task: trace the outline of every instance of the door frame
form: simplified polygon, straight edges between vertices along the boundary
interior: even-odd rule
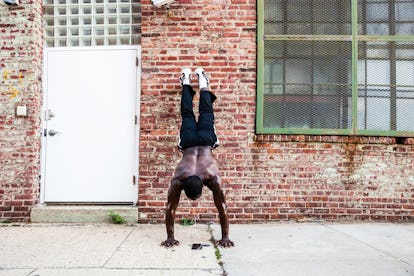
[[[46,137],[44,134],[46,127],[46,120],[48,105],[47,99],[48,93],[47,73],[48,55],[49,52],[78,51],[89,51],[112,50],[135,50],[137,59],[136,70],[136,74],[135,109],[136,122],[135,126],[134,149],[134,174],[135,182],[132,189],[131,201],[135,206],[138,201],[139,171],[139,161],[140,115],[141,67],[141,45],[133,45],[131,46],[113,46],[83,47],[56,47],[52,48],[46,47],[43,50],[43,74],[42,81],[43,101],[41,109],[41,127],[40,131],[41,139],[40,166],[41,164],[40,177],[40,204],[46,204],[45,199],[46,152]]]

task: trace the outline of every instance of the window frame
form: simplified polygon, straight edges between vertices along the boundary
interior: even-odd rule
[[[358,129],[358,91],[360,84],[358,86],[358,56],[359,44],[370,41],[391,42],[414,42],[414,36],[390,35],[376,35],[358,34],[358,5],[361,0],[351,0],[351,35],[291,35],[287,34],[277,35],[265,35],[264,30],[265,26],[264,21],[264,1],[257,1],[257,89],[256,112],[256,134],[298,134],[321,135],[350,135],[373,136],[389,136],[414,137],[414,131],[382,130],[368,130]],[[298,128],[268,128],[264,127],[264,97],[264,63],[265,59],[264,54],[264,45],[267,40],[284,41],[346,41],[351,42],[351,85],[352,103],[351,125],[346,129]],[[396,60],[387,59],[392,62],[396,63]]]

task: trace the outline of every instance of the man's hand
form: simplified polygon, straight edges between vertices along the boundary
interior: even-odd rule
[[[219,216],[221,228],[222,239],[216,242],[216,245],[226,248],[234,246],[234,243],[228,238],[229,230],[229,223],[224,193],[220,187],[221,180],[217,175],[213,180],[208,187],[213,192],[214,202],[217,209],[219,213]]]
[[[172,238],[170,238],[160,244],[163,246],[168,248],[171,247],[172,247],[176,245],[177,246],[179,245],[179,241]]]
[[[173,179],[168,193],[168,201],[166,213],[166,219],[165,221],[167,233],[167,240],[161,243],[161,245],[168,248],[176,245],[178,246],[179,245],[179,241],[175,240],[174,237],[174,227],[175,213],[177,206],[179,202],[180,195],[183,188],[182,187],[181,182],[176,179]]]
[[[228,238],[224,238],[218,241],[216,241],[216,245],[226,248],[234,246],[234,243],[230,240]]]

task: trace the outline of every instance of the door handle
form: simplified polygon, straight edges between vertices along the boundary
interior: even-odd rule
[[[60,134],[62,133],[54,130],[49,130],[48,134],[50,135],[48,136],[54,136],[58,134]]]
[[[51,109],[48,109],[46,113],[47,115],[46,114],[47,119],[45,120],[50,120],[55,117],[55,115],[52,111]]]

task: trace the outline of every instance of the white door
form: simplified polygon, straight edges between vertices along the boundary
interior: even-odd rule
[[[134,180],[137,168],[137,128],[138,102],[137,95],[139,91],[137,57],[139,52],[137,48],[113,47],[115,48],[45,48],[44,88],[45,92],[44,109],[43,176],[43,202],[114,203],[136,202],[137,190]]]

